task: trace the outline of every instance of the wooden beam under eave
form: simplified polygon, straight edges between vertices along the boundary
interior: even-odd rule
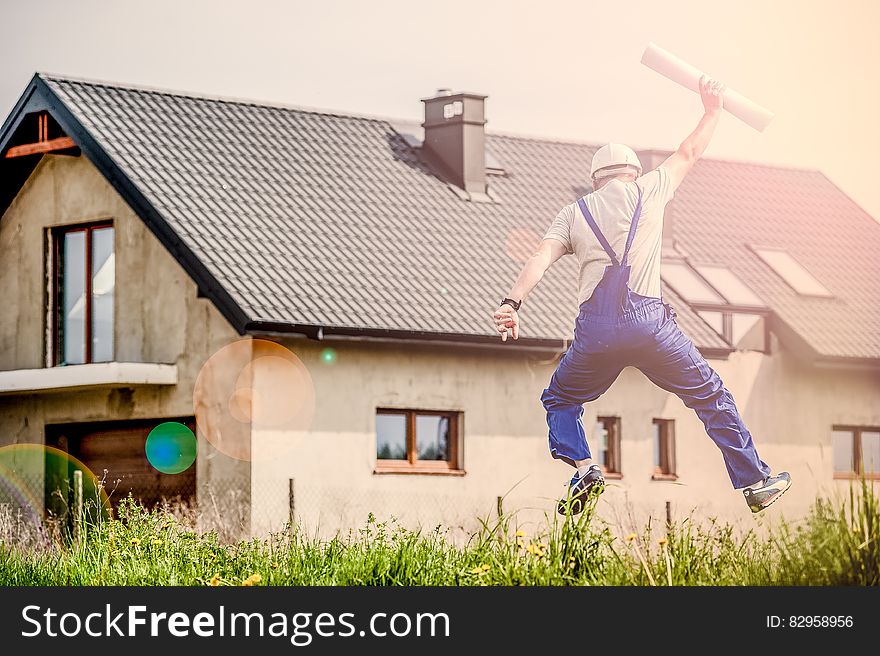
[[[20,157],[34,154],[45,153],[57,150],[63,150],[72,148],[77,146],[71,137],[61,137],[55,139],[28,144],[21,145],[10,148],[5,154],[5,158],[9,158]]]

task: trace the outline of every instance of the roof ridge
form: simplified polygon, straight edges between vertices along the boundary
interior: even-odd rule
[[[281,102],[178,90],[146,85],[141,85],[42,72],[36,72],[41,79],[51,81],[75,83],[200,100],[276,109],[343,118],[349,118],[386,123],[396,130],[410,123],[413,127],[422,128],[419,120],[358,112],[312,107]],[[566,146],[583,146],[597,148],[601,146],[603,142],[503,131],[486,130],[487,136],[529,141],[535,143],[554,144]],[[799,167],[746,160],[714,157],[703,157],[702,161],[752,166],[773,170],[821,173],[820,169]],[[670,150],[664,148],[652,147],[634,147],[635,150]]]
[[[162,87],[126,83],[38,72],[38,76],[45,81],[74,83],[108,88],[170,96],[189,99],[283,110],[345,118],[354,118],[371,121],[391,122],[397,119],[383,116],[326,109],[273,101],[179,90]]]

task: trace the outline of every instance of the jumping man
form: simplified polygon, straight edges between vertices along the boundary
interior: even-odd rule
[[[562,358],[541,398],[546,411],[551,455],[577,468],[564,499],[559,502],[559,513],[580,513],[591,490],[601,491],[605,483],[601,467],[593,463],[582,422],[583,404],[598,399],[612,384],[626,365],[638,368],[656,385],[679,396],[686,406],[694,410],[721,451],[734,489],[742,489],[751,512],[759,512],[779,498],[792,483],[787,471],[775,476],[760,458],[729,391],[692,342],[676,325],[674,308],[661,300],[660,279],[661,241],[664,208],[710,142],[721,113],[723,85],[705,77],[699,82],[704,114],[695,130],[661,166],[643,176],[638,156],[627,146],[611,143],[597,150],[592,160],[591,177],[594,191],[562,209],[551,225],[537,251],[530,257],[493,319],[502,339],[519,337],[518,309],[549,267],[564,255],[575,254],[579,263],[579,311],[572,344]]]

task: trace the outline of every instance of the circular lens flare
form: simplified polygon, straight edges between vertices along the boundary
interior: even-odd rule
[[[332,348],[329,347],[322,350],[320,357],[322,362],[326,364],[335,364],[337,357],[337,352]]]
[[[279,343],[258,339],[242,339],[221,348],[206,361],[196,380],[193,397],[195,415],[199,431],[216,449],[231,457],[245,461],[279,458],[292,448],[291,432],[308,430],[315,413],[315,391],[310,372],[296,355]]]
[[[103,483],[80,460],[55,447],[32,443],[24,443],[0,447],[0,508],[5,506],[47,542],[59,539],[59,529],[69,525],[78,503],[82,504],[83,520],[92,522],[109,517],[111,513],[110,501]],[[49,531],[48,520],[55,528]],[[81,472],[81,476],[76,476],[76,471]]]
[[[516,228],[507,233],[505,242],[506,254],[514,261],[521,264],[526,262],[540,245],[541,237],[533,230],[526,228]]]
[[[186,426],[178,422],[164,422],[152,429],[147,437],[145,445],[146,456],[151,465],[157,470],[166,474],[178,474],[188,469],[195,462],[197,451],[197,441],[193,432]]]

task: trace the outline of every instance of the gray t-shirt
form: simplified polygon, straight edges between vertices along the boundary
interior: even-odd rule
[[[638,178],[636,182],[611,181],[599,190],[583,197],[597,224],[620,260],[622,256],[638,195],[637,184],[642,188],[643,206],[635,237],[627,260],[631,267],[629,286],[632,291],[645,296],[660,298],[660,267],[663,212],[674,192],[668,172],[662,166]],[[579,265],[579,304],[588,299],[611,261],[587,223],[576,202],[561,210],[543,238],[557,240],[566,246],[568,253],[576,255]]]

